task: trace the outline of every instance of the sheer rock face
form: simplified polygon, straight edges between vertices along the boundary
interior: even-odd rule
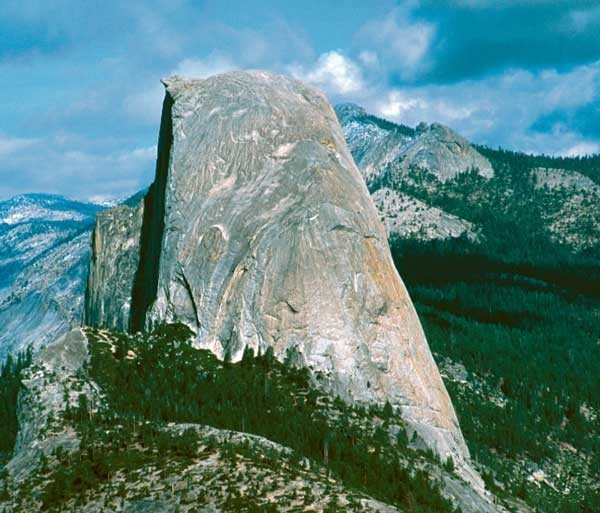
[[[175,78],[164,81],[167,89],[160,134],[156,180],[146,202],[129,325],[134,330],[165,321],[184,322],[196,331],[196,345],[237,361],[247,347],[261,353],[271,346],[277,358],[310,368],[330,390],[348,400],[385,402],[400,407],[407,422],[442,456],[452,455],[459,466],[469,456],[451,403],[433,359],[410,298],[392,262],[385,231],[347,147],[335,114],[322,93],[300,82],[264,72],[234,72],[195,82]],[[91,279],[88,297],[98,295],[101,287],[110,293],[115,274],[108,273],[106,284]],[[113,230],[116,241],[104,243],[114,248],[119,245],[120,230]],[[107,252],[95,255],[101,268],[103,259],[111,255]]]
[[[92,326],[100,326],[123,331],[128,330],[133,280],[139,262],[140,238],[144,208],[144,202],[140,201],[136,206],[121,205],[97,214],[96,224],[92,237],[92,251],[89,269],[85,313],[85,324]]]

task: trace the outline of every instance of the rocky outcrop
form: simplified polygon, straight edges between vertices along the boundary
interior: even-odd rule
[[[298,81],[263,72],[234,72],[195,82],[174,78],[165,81],[166,92],[159,144],[156,179],[145,205],[139,263],[135,276],[120,277],[123,283],[134,280],[129,326],[135,330],[166,321],[185,322],[196,334],[195,344],[225,358],[240,359],[246,347],[261,353],[272,347],[277,358],[310,368],[327,388],[347,400],[390,402],[402,411],[405,420],[444,458],[450,454],[460,466],[469,456],[449,398],[432,357],[414,307],[392,261],[384,229],[348,149],[333,110],[321,92]],[[113,273],[107,273],[107,283],[90,282],[89,299],[120,288]],[[111,312],[104,311],[105,318],[119,318],[121,305],[110,297]],[[118,247],[125,243],[117,229],[112,240],[102,244]],[[109,253],[93,255],[98,267],[113,265],[103,260]],[[89,318],[102,318],[89,302]]]
[[[70,451],[79,448],[79,438],[74,429],[63,421],[66,408],[70,405],[74,408],[79,402],[79,396],[84,393],[89,399],[90,404],[99,404],[99,393],[94,384],[82,377],[82,371],[89,358],[86,336],[80,328],[69,332],[36,355],[31,366],[25,370],[22,376],[22,389],[19,395],[18,411],[19,431],[14,450],[14,456],[7,466],[13,482],[17,485],[35,471],[42,455],[47,457],[58,448]]]
[[[477,239],[473,224],[456,216],[449,214],[438,208],[431,206],[404,193],[384,187],[375,191],[372,196],[390,239],[397,237],[402,239],[413,238],[421,240],[448,239],[464,236],[472,240]]]
[[[492,178],[494,172],[490,162],[483,156],[464,138],[449,128],[437,123],[429,125],[422,123],[415,129],[400,125],[369,115],[360,107],[350,104],[342,104],[335,108],[353,156],[370,189],[374,190],[381,186],[383,182],[395,183],[401,178],[409,176],[414,169],[425,170],[442,183],[454,178],[463,173],[474,170],[483,177]]]
[[[122,331],[128,331],[132,292],[135,273],[139,263],[140,239],[145,201],[141,200],[134,206],[121,205],[98,214],[92,238],[92,250],[89,268],[85,315],[85,323],[90,326],[101,326]]]
[[[495,174],[489,161],[473,148],[467,140],[449,128],[437,123],[433,123],[429,126],[422,123],[417,128],[417,138],[404,151],[400,168],[408,172],[413,167],[427,170],[443,183],[462,173],[473,170],[485,178],[490,178]]]
[[[545,168],[535,168],[531,171],[536,193],[539,197],[538,201],[546,207],[542,212],[542,218],[546,228],[554,239],[569,246],[576,251],[594,252],[600,245],[600,187],[587,176],[572,170]]]
[[[86,395],[90,416],[110,411],[110,407],[87,371],[90,360],[91,343],[112,345],[111,334],[104,330],[93,331],[93,339],[87,329],[74,329],[39,352],[30,367],[24,371],[18,406],[19,432],[12,458],[6,467],[7,473],[0,476],[0,510],[8,512],[39,512],[53,510],[94,513],[106,511],[143,512],[214,512],[235,510],[230,498],[238,496],[241,502],[270,510],[276,505],[278,511],[298,511],[297,504],[308,504],[320,511],[333,503],[341,506],[352,505],[351,511],[364,512],[395,513],[398,509],[352,489],[318,466],[312,466],[308,460],[298,458],[292,449],[255,435],[194,424],[169,423],[163,427],[164,431],[178,437],[193,431],[197,439],[197,451],[184,455],[161,454],[159,467],[154,458],[138,458],[134,467],[125,472],[116,468],[111,470],[93,487],[81,475],[81,494],[75,494],[49,508],[42,502],[47,486],[64,463],[59,461],[58,451],[67,454],[79,450],[82,434],[67,414],[67,405],[73,410],[79,405],[81,394]]]
[[[600,187],[590,178],[576,171],[563,169],[559,169],[538,167],[532,169],[536,189],[546,188],[550,190],[563,190],[581,192],[586,192],[600,197]]]

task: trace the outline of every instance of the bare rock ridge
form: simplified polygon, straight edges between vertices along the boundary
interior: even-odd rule
[[[96,226],[94,251],[86,301],[86,321],[92,325],[129,326],[130,330],[146,329],[161,322],[183,322],[195,331],[197,346],[238,361],[247,347],[261,353],[271,346],[277,358],[308,367],[328,389],[347,400],[385,402],[400,408],[407,423],[444,458],[451,455],[460,468],[469,455],[453,407],[431,354],[414,307],[392,261],[383,225],[348,148],[334,112],[323,93],[298,81],[265,72],[231,72],[204,80],[167,79],[160,135],[156,179],[145,200],[138,255],[133,233],[122,228],[125,217],[142,213],[120,209],[103,215]],[[113,249],[127,247],[129,263],[115,261]]]
[[[438,123],[427,124],[421,122],[415,129],[402,125],[398,125],[367,114],[362,108],[352,104],[342,104],[335,107],[344,131],[345,136],[357,164],[372,191],[380,181],[394,181],[403,176],[409,176],[415,168],[426,170],[441,182],[446,182],[467,171],[474,170],[481,176],[490,179],[494,174],[491,163],[462,137],[451,129]]]

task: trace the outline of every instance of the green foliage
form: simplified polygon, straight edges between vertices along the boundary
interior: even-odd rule
[[[20,378],[21,370],[27,367],[31,364],[32,354],[30,349],[14,357],[9,354],[0,371],[0,464],[4,462],[10,455],[13,449],[17,434],[18,429],[17,410],[17,402],[18,394],[21,384]]]
[[[401,461],[418,456],[406,447],[406,434],[398,439],[403,443],[391,443],[387,428],[389,422],[400,423],[389,405],[367,411],[359,407],[351,407],[340,401],[330,401],[311,387],[306,370],[290,368],[278,362],[271,351],[255,357],[248,351],[240,363],[222,363],[209,352],[195,349],[191,346],[187,329],[177,325],[163,326],[149,335],[130,336],[113,334],[113,348],[90,330],[91,365],[88,370],[92,378],[100,385],[110,401],[111,410],[95,417],[89,415],[89,405],[84,401],[69,415],[82,432],[82,453],[75,456],[77,471],[64,471],[59,486],[47,489],[47,506],[51,505],[102,480],[104,471],[112,472],[127,465],[125,457],[134,465],[139,462],[128,453],[127,433],[133,433],[137,445],[148,445],[142,422],[150,421],[152,440],[160,426],[167,422],[198,423],[257,434],[292,448],[297,458],[304,457],[327,467],[346,485],[415,512],[436,511],[454,511],[449,502],[442,498],[436,485],[422,470],[411,470]],[[122,437],[111,434],[108,451],[103,436],[108,424],[123,426]],[[76,479],[81,471],[86,477],[82,484]],[[168,439],[169,451],[173,454],[172,440]],[[379,419],[376,426],[370,419],[373,415]],[[61,496],[58,490],[66,490]]]
[[[562,157],[543,155],[534,155],[511,151],[500,148],[495,150],[484,146],[475,145],[476,149],[482,154],[495,163],[502,163],[513,168],[525,166],[532,168],[539,167],[572,170],[586,175],[598,184],[600,184],[600,155],[591,155],[571,157]]]
[[[392,162],[369,187],[372,191],[382,187],[396,189],[473,223],[477,232],[475,241],[466,238],[425,243],[414,240],[393,240],[391,245],[395,263],[409,290],[434,353],[465,365],[472,378],[500,401],[482,400],[482,393],[451,381],[446,381],[472,454],[499,476],[502,482],[510,481],[519,463],[527,459],[542,464],[562,461],[559,446],[569,444],[580,452],[583,472],[580,488],[561,498],[526,489],[521,475],[520,484],[511,491],[543,510],[569,512],[576,508],[585,510],[583,503],[598,505],[597,493],[586,489],[586,483],[593,482],[600,466],[600,420],[594,414],[585,416],[586,408],[596,413],[600,407],[600,331],[597,320],[600,304],[600,247],[584,243],[597,238],[600,215],[595,195],[581,190],[553,189],[538,186],[534,169],[539,167],[578,171],[600,184],[600,156],[566,158],[528,155],[507,151],[476,147],[493,164],[494,178],[483,178],[474,169],[443,183],[426,170],[416,168],[398,173]],[[575,197],[576,238],[585,244],[573,246],[557,242],[548,230],[549,221],[572,215],[564,207]],[[486,474],[487,482],[493,483],[492,473]]]
[[[576,158],[565,158],[535,157],[517,153],[489,150],[488,154],[496,175],[490,179],[480,176],[475,169],[461,174],[443,183],[427,170],[416,168],[409,173],[396,173],[392,165],[386,168],[377,181],[369,185],[372,191],[384,186],[400,190],[422,201],[473,223],[477,227],[479,243],[476,253],[480,257],[498,264],[525,268],[530,272],[561,276],[560,265],[570,266],[570,275],[575,269],[582,272],[575,278],[579,279],[586,273],[592,273],[594,281],[585,291],[600,290],[600,247],[581,248],[576,253],[570,245],[557,243],[548,231],[548,217],[559,212],[570,194],[561,189],[553,190],[537,188],[533,168],[545,165],[584,172],[577,165],[588,162],[590,173],[594,174],[597,184],[600,179],[600,156]],[[587,216],[577,218],[577,236],[582,239],[597,237],[600,212],[594,195],[579,191],[577,195],[581,202],[581,210]]]
[[[195,455],[198,443],[198,439],[194,430],[187,430],[182,434],[169,433],[150,423],[138,423],[137,425],[117,426],[106,423],[106,419],[88,420],[87,405],[80,405],[80,409],[84,409],[85,414],[79,414],[72,418],[86,419],[78,425],[82,435],[80,450],[75,452],[68,452],[58,449],[52,454],[56,464],[49,475],[50,479],[41,496],[42,505],[45,512],[60,507],[62,503],[68,499],[82,495],[106,481],[117,472],[121,471],[127,474],[138,469],[144,465],[151,463],[158,465],[168,456],[175,456],[185,461]],[[123,489],[119,495],[125,495]]]
[[[575,256],[568,265],[547,256],[547,268],[507,262],[501,254],[494,258],[486,247],[465,241],[426,243],[411,241],[397,241],[392,248],[395,263],[407,285],[421,319],[432,350],[438,355],[464,364],[470,374],[487,387],[487,392],[503,399],[501,406],[452,381],[446,382],[472,455],[487,466],[510,480],[510,474],[500,463],[502,457],[517,462],[527,458],[536,462],[559,461],[558,442],[570,444],[589,460],[589,474],[596,475],[600,450],[600,419],[583,415],[584,408],[600,411],[600,328],[596,319],[600,306],[597,284],[598,271],[578,264]],[[561,506],[553,511],[567,512],[582,500],[572,493],[570,497],[561,498]],[[590,490],[585,498],[589,503],[597,499]],[[514,494],[527,494],[522,485]],[[486,482],[493,483],[492,475],[486,474]],[[527,497],[528,502],[542,499]]]

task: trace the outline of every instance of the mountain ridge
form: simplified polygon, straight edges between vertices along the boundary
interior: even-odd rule
[[[532,278],[523,263],[525,256],[533,255],[532,265],[539,264],[541,256],[557,263],[569,256],[570,266],[584,258],[594,259],[594,239],[597,235],[596,206],[589,200],[598,194],[588,174],[593,174],[593,159],[553,160],[544,156],[532,157],[473,146],[493,165],[493,176],[484,176],[465,165],[459,174],[448,179],[417,166],[406,170],[387,182],[371,184],[372,197],[379,210],[379,216],[386,225],[398,269],[411,278],[409,289],[416,302],[420,316],[426,324],[426,332],[435,342],[435,358],[441,366],[444,379],[461,414],[461,422],[467,426],[469,447],[481,461],[475,463],[478,470],[483,473],[487,490],[492,490],[498,499],[480,489],[473,488],[457,477],[456,463],[460,474],[460,461],[429,461],[427,455],[416,456],[409,451],[409,468],[426,469],[426,479],[441,485],[442,495],[467,512],[504,511],[503,505],[493,503],[497,501],[521,512],[531,511],[530,506],[540,508],[560,502],[559,511],[569,511],[571,507],[594,508],[593,469],[597,467],[593,455],[593,433],[576,431],[597,422],[597,405],[589,394],[583,375],[580,383],[568,383],[568,390],[572,397],[561,395],[553,398],[555,383],[538,382],[535,368],[529,375],[526,367],[518,366],[522,374],[517,378],[505,369],[507,363],[501,360],[500,373],[487,337],[498,343],[498,350],[506,352],[515,362],[523,357],[522,351],[532,351],[528,360],[536,363],[548,358],[556,364],[542,376],[566,375],[554,369],[564,357],[557,350],[566,330],[547,316],[548,305],[555,309],[562,307],[566,319],[573,324],[572,329],[578,349],[586,347],[580,334],[594,332],[585,323],[589,313],[593,313],[594,303],[587,300],[585,289],[575,289],[575,300],[572,292],[556,287],[548,276],[537,279]],[[97,289],[96,299],[85,298],[100,306],[99,298],[109,298],[116,291],[124,291],[123,295],[115,295],[98,310],[105,309],[90,323],[117,328],[117,332],[104,329],[76,330],[66,337],[81,340],[86,349],[80,353],[86,364],[72,373],[69,350],[76,348],[78,344],[58,340],[36,359],[31,371],[24,371],[32,405],[41,398],[57,407],[47,418],[50,429],[40,436],[42,451],[35,453],[31,469],[40,454],[47,454],[51,466],[42,470],[57,478],[55,486],[49,486],[42,480],[32,485],[47,504],[61,504],[73,509],[82,499],[91,512],[100,507],[102,501],[111,501],[115,508],[168,508],[180,503],[157,483],[154,491],[144,490],[141,478],[143,471],[153,475],[158,470],[151,458],[134,470],[135,479],[121,479],[120,468],[113,476],[109,470],[108,485],[86,495],[78,491],[77,475],[59,472],[61,466],[93,473],[91,484],[107,479],[104,471],[94,463],[94,455],[122,465],[119,450],[112,452],[111,442],[96,432],[97,440],[89,446],[90,435],[95,429],[104,430],[117,440],[124,440],[122,421],[114,425],[114,418],[131,419],[115,406],[134,408],[132,415],[147,419],[141,424],[153,427],[143,428],[134,422],[129,424],[132,445],[148,443],[139,433],[151,433],[151,451],[162,446],[170,458],[168,481],[172,489],[183,490],[193,479],[200,479],[197,470],[206,456],[215,469],[224,469],[221,477],[229,472],[239,472],[244,468],[253,468],[257,460],[249,456],[248,447],[255,444],[259,453],[267,447],[249,435],[222,430],[212,430],[181,421],[182,403],[170,404],[173,399],[166,386],[161,392],[156,383],[139,381],[137,366],[153,370],[155,376],[174,363],[172,359],[185,354],[191,358],[189,370],[184,357],[175,375],[163,377],[176,388],[184,383],[178,380],[191,370],[195,376],[216,378],[220,373],[248,372],[246,385],[257,395],[268,394],[269,386],[278,386],[276,381],[253,383],[252,377],[259,367],[268,369],[266,377],[284,368],[264,353],[255,358],[247,346],[240,361],[223,353],[224,363],[214,361],[199,374],[198,370],[205,362],[202,350],[174,337],[164,361],[159,358],[163,351],[159,346],[154,354],[151,340],[161,337],[162,330],[179,329],[159,326],[153,333],[128,335],[119,332],[131,328],[129,307],[138,263],[140,236],[145,216],[160,215],[175,207],[166,203],[156,211],[157,186],[144,198],[143,192],[115,209],[106,210],[98,215],[94,244],[94,254],[104,253],[100,259],[111,263],[112,277],[90,274],[91,284],[104,282],[107,286]],[[50,335],[55,341],[71,327],[57,321],[69,317],[64,313],[43,323],[30,313],[47,310],[47,301],[61,298],[81,314],[82,288],[87,268],[87,252],[77,253],[91,237],[85,230],[27,263],[17,281],[21,299],[36,294],[43,300],[29,304],[26,314],[32,316],[29,324],[21,322],[6,325],[13,334],[31,330],[36,349],[43,344],[42,333],[33,331],[31,323],[43,326],[42,331],[55,329]],[[348,137],[351,149],[360,153],[371,144],[375,145],[385,138],[379,132],[394,131],[395,125],[368,115],[363,109],[353,106],[347,108],[346,123],[340,118],[341,124],[354,123],[354,141],[361,142],[353,148],[352,137]],[[368,425],[383,426],[404,444],[403,421],[386,407],[359,414]],[[179,137],[188,136],[191,132],[181,120],[188,120],[196,111],[189,97],[189,86],[183,81],[175,81],[176,99],[184,104],[175,114],[180,117],[169,129]],[[381,511],[395,511],[390,505],[365,502],[371,499],[354,495],[347,488],[348,481],[335,483],[333,495],[342,502],[335,507],[355,505],[353,501],[359,500],[366,510],[382,507]],[[529,429],[537,429],[538,415],[542,422],[560,422],[560,429],[551,423],[543,432],[543,440],[532,441],[534,432],[525,436],[507,431],[508,423],[517,417]],[[328,458],[335,459],[337,449],[343,452],[351,450],[342,441],[325,437],[316,453],[326,462]],[[213,230],[201,237],[202,249],[222,256],[224,240]],[[304,304],[295,297],[286,297],[282,305],[284,313],[292,318],[302,313]],[[48,438],[55,435],[66,444],[71,456],[47,448]],[[498,216],[504,224],[502,235],[495,238],[485,211]],[[178,460],[182,453],[197,443],[203,448],[190,467],[188,460]],[[184,267],[179,286],[191,296],[196,284]],[[276,165],[289,158],[295,147],[286,146],[271,153]],[[511,334],[522,338],[523,346],[511,346],[500,328],[504,322],[509,325]],[[318,491],[323,482],[319,472],[303,474],[306,483]],[[123,396],[127,388],[126,383],[140,385],[142,393],[130,402]],[[340,231],[346,238],[352,234],[353,224],[345,221],[332,227],[334,233]],[[221,195],[236,182],[226,179],[213,185],[214,194]],[[547,323],[554,332],[547,337],[547,349],[539,338],[541,332],[537,323]],[[275,450],[283,452],[275,460],[294,469],[297,462],[284,456],[286,443]],[[162,418],[176,423],[156,432],[156,416],[164,415],[165,410],[171,412]],[[226,497],[217,492],[211,496],[212,504],[231,507]],[[182,311],[191,320],[202,318],[197,308],[199,301],[193,300],[197,307]],[[280,490],[285,490],[286,500],[298,500],[299,489],[291,490],[278,484]],[[501,237],[513,245],[513,255],[498,250]],[[244,458],[238,467],[225,465],[232,452]],[[481,275],[498,282],[491,290],[489,283],[469,285]],[[165,408],[146,417],[142,409],[163,401],[160,408]],[[523,308],[521,295],[526,295],[535,306],[534,314]],[[189,469],[187,485],[176,475],[175,468]],[[589,166],[581,176],[568,169],[582,162]],[[248,139],[238,138],[246,144],[257,144],[258,136],[249,130]],[[269,493],[263,490],[259,504],[267,508],[270,503]],[[393,137],[414,137],[418,131],[425,134],[430,128],[422,126],[411,135],[398,133]],[[311,395],[303,391],[297,396],[285,393],[285,397],[294,397],[294,401],[303,401]],[[246,431],[248,420],[242,416],[234,430]],[[532,248],[523,253],[523,242],[529,235],[533,240]],[[324,508],[328,488],[324,487],[317,494]],[[232,236],[225,223],[219,222],[219,232]],[[520,396],[527,385],[536,399]],[[61,263],[74,260],[73,267],[66,273]],[[240,109],[228,117],[238,120],[245,115]],[[163,163],[169,160],[172,142],[168,142],[169,151],[162,154]],[[422,443],[418,437],[408,445],[411,451]],[[378,490],[374,496],[388,500],[387,491]],[[579,368],[588,375],[595,368],[591,364]],[[241,442],[232,449],[228,441],[238,436]],[[496,261],[488,261],[493,255],[502,259],[495,268],[489,266]],[[181,311],[167,319],[172,322],[182,319]],[[279,484],[281,472],[267,475]],[[263,468],[269,453],[265,451],[258,467]],[[294,364],[295,354],[286,355],[285,362]],[[184,203],[178,203],[179,211],[190,213]],[[79,292],[73,290],[65,283],[70,280],[78,287]],[[401,503],[409,509],[414,506],[414,499]],[[48,273],[52,275],[51,283],[40,283]],[[525,445],[530,453],[526,458],[519,452]],[[23,445],[32,445],[20,443],[19,456],[26,456]],[[526,415],[532,407],[536,418],[531,420]],[[498,433],[507,435],[508,441],[497,440]],[[532,201],[535,207],[533,216],[527,213]],[[269,403],[257,409],[268,414]],[[148,499],[139,502],[136,497],[142,492]],[[197,408],[197,401],[193,400],[185,408]],[[424,496],[419,496],[418,505],[428,503]],[[487,308],[484,296],[495,300]],[[101,401],[97,396],[98,389],[106,393]],[[83,388],[76,384],[81,379],[88,380]],[[312,496],[303,491],[299,495],[305,500]],[[555,227],[554,223],[565,219],[569,222]],[[424,277],[422,281],[414,281],[415,273]],[[4,481],[5,490],[16,483]],[[402,243],[409,253],[402,258]],[[291,380],[301,382],[304,378],[294,375]],[[165,224],[167,232],[178,227]],[[412,439],[410,425],[407,423],[407,435]],[[360,119],[368,125],[364,131],[360,125]],[[158,190],[169,188],[166,180]],[[568,354],[567,359],[571,364],[575,356]],[[82,394],[89,398],[89,403],[81,400]],[[551,167],[556,162],[562,163],[563,167]],[[132,452],[130,456],[149,458]],[[446,269],[448,265],[457,267],[454,271]],[[197,367],[195,357],[204,363]],[[165,319],[155,317],[154,322],[158,323]],[[0,323],[4,311],[0,305]],[[103,418],[102,412],[109,412],[109,417]],[[433,254],[427,252],[432,248],[439,253]],[[426,493],[432,494],[432,489],[425,487]],[[438,508],[448,508],[442,501]],[[509,198],[503,202],[496,200],[503,197]],[[246,402],[252,402],[255,398],[247,397]],[[570,233],[573,240],[563,238]],[[22,409],[23,419],[29,415]],[[303,98],[310,103],[310,94]],[[98,426],[94,426],[92,419],[97,419]],[[306,462],[300,462],[304,472]],[[185,500],[200,500],[187,496]],[[584,400],[579,407],[576,400]],[[223,378],[222,387],[229,379]],[[197,433],[193,437],[187,430]],[[411,487],[419,483],[411,481]],[[31,507],[37,507],[34,499]],[[589,222],[588,229],[583,221]],[[355,418],[355,411],[349,418]],[[219,448],[215,453],[214,444]]]

